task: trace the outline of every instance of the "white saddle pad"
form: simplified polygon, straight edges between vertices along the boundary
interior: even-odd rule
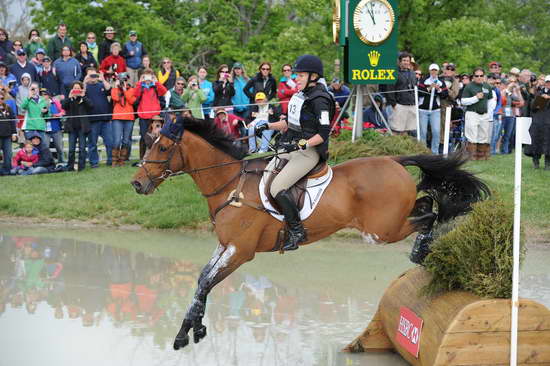
[[[332,179],[333,175],[330,165],[326,174],[320,177],[312,179],[308,179],[306,185],[306,189],[303,208],[300,211],[300,216],[301,220],[307,219],[313,212],[320,201],[322,196]],[[269,173],[265,173],[260,181],[259,188],[259,192],[262,203],[265,208],[271,211],[271,215],[279,221],[284,221],[284,216],[277,211],[271,204],[265,193],[265,186],[266,178]]]

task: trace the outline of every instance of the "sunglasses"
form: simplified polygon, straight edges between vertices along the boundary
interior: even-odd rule
[[[265,71],[269,71],[272,69],[268,68],[261,68],[261,70]]]
[[[97,37],[87,37],[87,39],[94,39]]]
[[[170,61],[163,61],[163,64],[169,64],[172,62]]]
[[[290,72],[293,70],[289,69],[283,69],[283,72]]]
[[[482,77],[485,75],[483,74],[479,75],[481,74],[475,74],[474,77]]]
[[[14,43],[13,46],[17,46],[22,47],[22,44],[18,43]]]

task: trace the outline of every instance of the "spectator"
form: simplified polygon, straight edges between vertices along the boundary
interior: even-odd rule
[[[3,162],[2,169],[0,169],[0,175],[9,175],[11,170],[12,152],[12,142],[17,142],[16,118],[12,110],[5,102],[5,92],[2,88],[0,91],[0,147],[2,150]]]
[[[512,150],[512,138],[515,132],[516,117],[520,116],[520,110],[519,108],[523,106],[524,102],[522,98],[520,88],[516,78],[517,77],[511,76],[508,80],[502,94],[502,104],[504,112],[502,127],[502,131],[501,154],[510,154]]]
[[[536,89],[535,96],[542,99],[545,103],[541,104],[535,102],[533,105],[533,121],[529,131],[532,138],[532,143],[526,150],[526,154],[532,157],[533,164],[535,169],[540,169],[540,157],[544,154],[545,162],[544,170],[550,170],[550,86],[550,75],[545,76],[545,85]]]
[[[411,69],[411,54],[404,52],[399,55],[399,69],[397,77],[397,81],[395,85],[381,85],[381,91],[387,91],[386,97],[389,105],[392,105],[392,118],[390,121],[390,128],[397,134],[403,135],[410,133],[416,129],[416,113],[414,88],[417,83],[416,75]]]
[[[15,76],[16,80],[21,80],[21,76],[26,73],[30,76],[32,81],[37,81],[37,72],[35,66],[29,62],[27,60],[26,54],[24,50],[21,49],[17,51],[17,61],[10,66],[10,72]]]
[[[9,40],[9,36],[7,31],[3,28],[0,28],[0,60],[8,65],[10,65],[14,62],[12,56],[11,58],[11,53],[13,49],[13,43]]]
[[[202,103],[203,109],[203,113],[206,120],[210,118],[211,107],[214,100],[214,93],[212,83],[206,79],[207,75],[207,71],[206,67],[202,66],[198,68],[197,72],[199,79],[199,85],[204,94],[208,98]]]
[[[59,80],[54,72],[53,72],[51,60],[49,56],[45,56],[43,60],[41,73],[39,71],[38,78],[41,88],[45,88],[51,96],[56,96],[64,93],[59,89]]]
[[[69,148],[67,170],[74,171],[76,145],[78,144],[79,148],[78,159],[78,171],[84,170],[87,156],[87,140],[91,129],[89,123],[88,116],[92,110],[93,106],[92,102],[86,95],[86,91],[83,83],[79,81],[75,81],[70,87],[69,96],[62,101],[62,106],[65,111],[67,117],[64,124],[64,129],[69,135]]]
[[[421,80],[423,75],[422,74],[421,69],[417,69],[416,71],[415,69],[415,74],[417,82]]]
[[[10,81],[14,81],[17,82],[16,78],[13,74],[9,72],[8,67],[5,63],[0,61],[0,86],[2,86],[7,87]]]
[[[46,122],[46,144],[49,146],[52,141],[57,153],[58,163],[64,163],[63,154],[63,137],[62,132],[61,117],[65,115],[65,112],[62,108],[61,104],[57,98],[52,98],[46,88],[41,88],[40,94],[49,106],[49,110],[51,117]]]
[[[29,33],[28,37],[29,43],[24,47],[26,54],[30,57],[36,54],[37,50],[40,49],[44,50],[47,48],[46,47],[42,42],[39,31],[36,29],[32,29]],[[45,54],[45,51],[42,52]]]
[[[343,83],[340,79],[336,78],[334,78],[331,83],[329,90],[333,95],[337,104],[338,109],[339,108],[343,108],[350,94],[350,89],[346,86]]]
[[[125,57],[127,67],[127,71],[129,75],[130,79],[129,80],[132,85],[135,85],[138,80],[138,72],[142,65],[142,57],[148,54],[141,42],[137,40],[137,32],[133,30],[129,32],[129,40],[124,45],[123,53]]]
[[[146,148],[144,139],[145,135],[149,129],[153,116],[158,115],[161,108],[159,97],[166,95],[167,89],[156,79],[152,69],[145,69],[138,84],[134,90],[134,94],[136,97],[137,111],[140,121],[140,160],[142,160],[145,153],[145,148]]]
[[[180,77],[180,73],[172,66],[172,62],[169,58],[164,58],[160,67],[160,71],[158,73],[158,81],[168,90],[174,87],[176,78]]]
[[[29,174],[41,174],[50,173],[55,170],[55,163],[49,148],[49,144],[45,143],[41,134],[35,132],[34,135],[30,136],[30,140],[34,148],[38,154],[38,160],[29,171],[28,175]]]
[[[473,74],[473,82],[467,85],[464,90],[461,101],[462,105],[466,106],[465,123],[465,136],[467,140],[467,149],[473,160],[488,160],[490,152],[490,139],[491,127],[489,122],[490,118],[488,112],[488,101],[493,98],[492,91],[492,87],[484,81],[485,75],[483,68],[475,68]]]
[[[236,116],[232,114],[228,114],[225,108],[219,106],[216,110],[216,116],[214,120],[217,127],[223,131],[229,136],[236,139],[240,137],[238,126],[241,120]]]
[[[500,63],[496,61],[493,61],[489,63],[489,73],[493,74],[498,78],[500,79],[502,75],[501,74],[502,68]]]
[[[114,104],[113,115],[113,123],[112,127],[113,131],[113,166],[123,166],[128,157],[130,149],[132,132],[134,124],[134,110],[133,105],[136,100],[134,89],[131,87],[129,75],[124,73],[119,75],[118,79],[115,83],[115,87],[111,89],[111,97]]]
[[[45,136],[46,124],[45,117],[50,117],[49,107],[44,98],[40,97],[38,83],[34,82],[30,85],[29,92],[29,96],[23,100],[20,106],[20,109],[26,111],[26,113],[22,127],[21,127],[25,134],[25,138],[30,140],[31,136],[40,135],[43,146],[47,144]]]
[[[459,84],[460,86],[459,93],[456,100],[457,100],[459,103],[462,98],[462,94],[465,87],[471,82],[471,78],[469,74],[461,74],[460,76],[460,80]]]
[[[28,98],[30,94],[31,80],[30,76],[27,72],[21,76],[20,83],[19,87],[17,88],[16,101],[16,105],[18,110],[21,115],[25,114],[24,113],[21,108],[22,103]],[[21,118],[21,124],[18,124],[18,128],[20,128],[23,121]],[[23,118],[23,116],[20,117]]]
[[[421,141],[427,144],[427,137],[428,125],[430,126],[431,134],[431,150],[434,155],[439,154],[440,134],[440,118],[441,114],[440,107],[441,99],[448,97],[448,90],[444,81],[439,79],[439,66],[436,64],[431,64],[429,68],[429,74],[421,79],[418,85],[419,91],[420,137]]]
[[[260,125],[270,122],[274,122],[279,121],[281,113],[280,107],[270,105],[265,94],[262,92],[258,92],[255,97],[255,103],[257,104],[251,106],[251,119],[252,119],[248,125],[248,136],[255,136],[255,128]],[[259,152],[262,153],[268,151],[271,138],[273,136],[274,130],[268,130],[263,131],[262,133]],[[256,139],[253,137],[249,139],[249,153],[255,153],[257,148]]]
[[[295,81],[296,75],[292,73],[292,65],[288,64],[284,64],[282,67],[282,76],[279,82],[277,93],[278,98],[281,106],[282,114],[286,115],[288,111],[288,104],[292,96],[298,91],[297,86]]]
[[[533,80],[532,79],[533,74],[529,69],[525,69],[520,72],[519,76],[520,86],[520,90],[524,103],[522,107],[520,108],[520,112],[522,117],[531,117],[531,104],[534,98],[534,94],[535,90],[532,84]]]
[[[46,55],[46,53],[44,49],[39,48],[36,51],[35,57],[31,59],[31,64],[35,67],[37,75],[37,79],[34,81],[39,81],[39,77],[38,76],[42,70],[43,68],[43,61]]]
[[[142,66],[138,71],[138,81],[141,77],[141,74],[142,76],[144,70],[152,68],[151,67],[151,63],[150,59],[148,55],[144,55],[142,59]],[[135,85],[137,84],[132,84]]]
[[[183,99],[185,88],[185,79],[179,76],[176,80],[175,86],[167,92],[165,96],[166,102],[166,106],[171,110],[175,110],[174,114],[178,115],[181,114],[181,110],[185,107],[185,103]]]
[[[144,141],[146,148],[145,157],[150,150],[155,140],[160,136],[160,132],[162,128],[164,119],[159,115],[152,116],[151,122],[146,133],[144,137]]]
[[[236,61],[233,65],[231,73],[233,80],[235,94],[232,99],[232,103],[234,107],[233,113],[238,116],[244,119],[248,118],[250,100],[244,92],[244,88],[249,79],[244,68],[242,64]]]
[[[363,118],[364,128],[387,129],[382,119],[375,106],[371,105],[363,111]],[[388,117],[384,109],[383,104],[383,97],[379,94],[374,94],[374,100],[382,114],[385,120],[388,121]]]
[[[28,140],[24,143],[23,148],[21,148],[12,159],[12,169],[10,173],[14,175],[28,175],[32,174],[32,169],[39,160],[39,155],[34,153],[33,152],[34,148],[32,143]],[[11,145],[10,148],[11,151]]]
[[[200,119],[204,119],[204,115],[202,105],[208,99],[204,92],[201,88],[198,81],[198,77],[196,75],[192,75],[188,81],[188,85],[183,94],[182,99],[186,104],[186,108],[188,108],[191,113],[193,117]]]
[[[4,93],[4,102],[10,107],[13,114],[17,117],[18,112],[17,105],[15,98],[13,97],[11,93],[12,89],[15,85],[15,81],[11,81],[13,82],[10,82],[8,87],[3,86],[5,87],[0,86],[0,91],[1,89]]]
[[[80,64],[76,59],[72,57],[72,49],[68,46],[64,46],[62,49],[62,57],[56,60],[53,65],[54,72],[58,78],[59,84],[59,92],[67,96],[69,92],[74,81],[78,81],[81,80],[82,72]]]
[[[445,84],[448,92],[446,98],[441,96],[440,97],[441,106],[440,125],[440,142],[439,140],[441,150],[444,143],[444,134],[446,111],[448,107],[453,107],[458,96],[460,90],[460,86],[459,81],[456,76],[456,66],[452,63],[447,63],[443,70],[443,74],[440,78]]]
[[[488,83],[492,86],[493,98],[491,99],[488,107],[490,120],[492,127],[491,139],[490,148],[491,155],[496,155],[496,144],[499,138],[500,138],[502,122],[501,121],[502,108],[502,104],[500,88],[501,81],[497,75],[492,73],[488,75]]]
[[[90,67],[87,70],[87,74],[84,79],[84,83],[87,97],[89,98],[93,106],[91,110],[91,116],[89,117],[90,127],[90,133],[88,141],[88,152],[90,165],[93,169],[99,166],[99,156],[97,146],[99,136],[101,136],[105,147],[107,160],[105,165],[112,166],[112,160],[113,136],[111,117],[112,110],[108,98],[111,94],[110,90],[111,86],[105,79],[102,74],[98,74],[96,69]]]
[[[53,60],[59,59],[62,55],[62,51],[65,46],[72,50],[73,46],[71,40],[66,36],[67,32],[67,28],[65,24],[59,24],[57,27],[57,34],[49,40],[47,48],[47,52],[49,57]]]
[[[87,34],[86,43],[88,47],[88,52],[93,56],[96,61],[97,62],[99,55],[99,48],[96,42],[96,34],[93,32],[88,32]]]
[[[121,47],[118,42],[112,42],[110,50],[111,54],[105,58],[101,61],[100,71],[104,74],[106,79],[110,81],[115,78],[117,73],[126,72],[126,63],[124,57],[120,56]]]
[[[213,106],[224,106],[224,107],[232,105],[231,99],[235,94],[235,90],[233,84],[232,77],[229,71],[228,65],[222,64],[218,69],[216,76],[216,81],[213,82],[214,98]]]
[[[87,42],[80,41],[79,44],[79,53],[74,58],[79,62],[81,69],[81,74],[86,75],[87,68],[92,67],[97,69],[98,65],[97,61],[94,57],[89,51]]]
[[[259,71],[254,78],[250,79],[245,86],[244,91],[247,96],[250,100],[254,100],[257,93],[262,91],[266,97],[268,101],[272,99],[276,96],[277,92],[277,87],[276,82],[271,73],[271,64],[268,62],[262,62],[259,67]]]
[[[116,32],[112,26],[107,26],[104,32],[104,38],[103,42],[99,46],[98,58],[97,60],[99,64],[102,64],[103,60],[109,56],[111,52],[111,47],[114,42],[121,44],[117,41],[115,39]]]

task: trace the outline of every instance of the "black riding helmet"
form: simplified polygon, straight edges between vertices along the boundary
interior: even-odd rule
[[[320,78],[323,77],[323,65],[321,60],[317,56],[311,55],[305,55],[299,56],[295,63],[293,69],[294,72],[303,72],[314,73],[318,74]]]

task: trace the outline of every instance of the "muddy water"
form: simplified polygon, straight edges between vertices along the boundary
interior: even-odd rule
[[[410,245],[368,246],[359,241],[344,239],[324,241],[284,255],[262,253],[215,288],[210,295],[204,324],[208,327],[208,336],[198,344],[176,352],[172,350],[171,345],[193,293],[200,270],[217,244],[213,236],[175,233],[106,231],[0,227],[0,365],[95,365],[378,365],[405,365],[395,354],[351,355],[339,351],[366,327],[386,286],[411,265],[406,258]],[[550,307],[550,259],[546,250],[533,248],[529,253],[522,276],[522,296],[533,298]]]

